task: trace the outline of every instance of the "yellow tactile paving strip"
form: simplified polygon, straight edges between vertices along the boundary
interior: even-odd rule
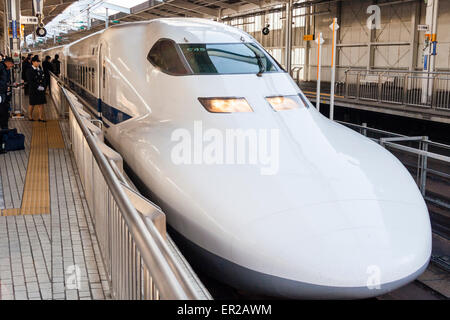
[[[50,214],[50,197],[49,172],[48,149],[62,149],[65,147],[64,142],[59,124],[57,120],[51,120],[46,123],[37,122],[33,122],[31,146],[29,157],[21,208],[7,209],[0,210],[0,216],[28,215],[43,214]]]
[[[31,147],[26,176],[23,196],[22,198],[21,215],[36,214],[50,214],[49,179],[48,156],[48,140],[47,129],[45,123],[37,122],[33,122],[33,129]]]
[[[0,215],[3,216],[15,216],[20,215],[20,209],[3,209],[2,211],[1,209]]]
[[[47,122],[48,147],[51,149],[62,149],[65,147],[64,142],[58,120],[51,120]]]

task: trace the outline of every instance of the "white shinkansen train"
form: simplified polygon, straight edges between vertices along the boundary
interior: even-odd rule
[[[378,296],[411,282],[426,269],[431,253],[431,229],[427,207],[411,175],[393,155],[367,138],[322,116],[311,104],[291,78],[251,36],[241,30],[208,20],[183,18],[171,18],[119,25],[91,35],[74,43],[42,52],[43,56],[59,54],[63,63],[61,78],[104,122],[106,139],[124,158],[130,174],[141,187],[166,213],[171,232],[192,263],[222,281],[244,291],[289,298],[362,298]],[[199,144],[211,141],[229,131],[246,133],[249,142],[253,131],[259,138],[263,132],[273,133],[270,151],[276,151],[271,163],[260,161],[232,164],[211,163],[199,156]],[[191,150],[180,148],[182,141],[192,146],[192,161],[181,161]]]

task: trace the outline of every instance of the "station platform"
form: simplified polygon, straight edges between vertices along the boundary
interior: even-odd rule
[[[395,116],[437,122],[435,123],[450,124],[450,110],[448,103],[437,106],[433,104],[422,104],[417,101],[409,103],[408,102],[398,101],[398,97],[386,97],[386,95],[392,91],[392,96],[401,90],[397,88],[372,88],[365,85],[360,85],[361,96],[354,94],[345,93],[345,83],[337,83],[334,102],[336,106],[352,110],[352,109],[372,112]],[[300,81],[298,84],[310,101],[315,105],[317,98],[317,92],[316,88],[317,84],[315,81]],[[327,106],[330,102],[330,82],[321,83],[320,103]],[[444,95],[447,102],[450,95],[450,90],[444,92],[436,93],[437,96]],[[412,92],[416,97],[418,92]],[[354,85],[352,84],[355,92]]]
[[[9,127],[14,128],[25,135],[25,150],[0,155],[0,206],[1,210],[0,223],[0,300],[38,300],[42,299],[69,300],[109,299],[110,295],[108,282],[93,224],[86,201],[73,155],[68,146],[68,120],[59,120],[52,100],[49,96],[45,107],[47,123],[33,122],[23,119],[10,120]]]

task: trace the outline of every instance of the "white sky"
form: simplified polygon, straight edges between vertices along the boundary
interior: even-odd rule
[[[64,11],[45,26],[47,33],[46,38],[53,38],[53,36],[63,34],[70,30],[79,30],[81,26],[87,27],[87,8],[91,7],[95,8],[91,12],[98,15],[105,16],[107,11],[101,5],[101,3],[108,3],[128,8],[130,8],[147,1],[143,0],[79,0],[68,7]],[[33,43],[33,39],[30,34],[27,38],[27,42],[29,45]],[[118,12],[110,9],[109,9],[108,15],[113,15]]]

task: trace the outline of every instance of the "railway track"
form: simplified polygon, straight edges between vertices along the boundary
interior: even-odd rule
[[[377,300],[448,300],[448,298],[440,293],[434,290],[418,280],[416,280],[407,285],[396,290],[390,293],[377,297]]]

